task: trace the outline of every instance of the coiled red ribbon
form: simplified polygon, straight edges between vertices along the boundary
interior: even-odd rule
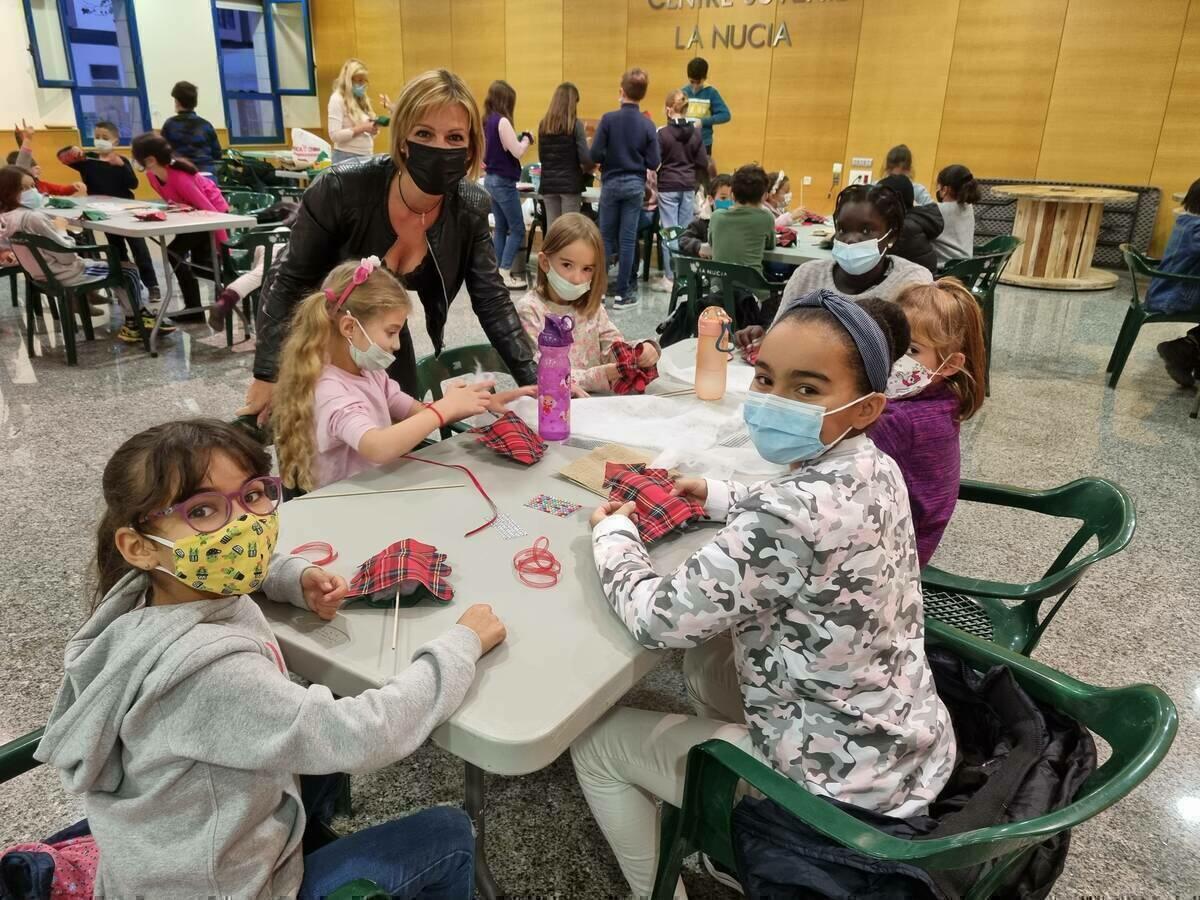
[[[467,467],[460,465],[443,463],[413,455],[407,454],[400,458],[447,468],[451,468],[462,471],[468,476],[473,484],[492,510],[491,518],[476,528],[465,533],[466,537],[473,536],[493,524],[498,518],[498,509],[475,476]]]
[[[338,553],[330,543],[321,541],[313,541],[301,545],[295,548],[291,551],[291,555],[300,556],[317,551],[323,551],[326,555],[319,559],[308,559],[316,566],[323,566],[335,561],[338,557]]]
[[[548,549],[548,538],[543,536],[536,539],[532,547],[518,552],[512,560],[518,579],[527,586],[534,588],[550,588],[558,583],[562,565]]]

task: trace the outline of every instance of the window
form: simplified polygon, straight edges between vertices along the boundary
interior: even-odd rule
[[[39,86],[71,88],[82,144],[91,146],[95,121],[108,120],[118,125],[122,143],[128,143],[135,135],[150,129],[148,108],[140,59],[133,0],[24,0],[27,28]]]
[[[307,0],[212,0],[218,59],[230,143],[279,143],[283,141],[282,115],[279,96],[294,94],[315,94]]]

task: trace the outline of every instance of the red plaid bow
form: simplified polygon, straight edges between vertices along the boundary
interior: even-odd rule
[[[547,445],[516,413],[509,411],[487,426],[475,427],[470,430],[479,442],[501,455],[515,460],[527,466],[537,462],[543,457]]]
[[[418,582],[435,599],[445,602],[452,600],[454,595],[453,588],[445,581],[451,572],[446,555],[437,551],[434,547],[412,539],[404,539],[389,546],[362,563],[348,587],[351,599],[366,600],[373,605],[390,606],[395,602],[396,591],[406,583]],[[401,599],[401,605],[412,606],[426,594],[419,591]]]
[[[665,469],[649,469],[643,464],[606,463],[605,484],[610,490],[609,501],[635,502],[639,519],[638,530],[643,540],[648,543],[658,539],[673,530],[704,516],[704,506],[691,498],[672,496],[673,481]]]
[[[658,377],[657,367],[639,368],[638,363],[646,342],[640,342],[634,346],[619,341],[613,343],[612,348],[620,377],[612,386],[613,391],[618,395],[643,394],[648,384]]]

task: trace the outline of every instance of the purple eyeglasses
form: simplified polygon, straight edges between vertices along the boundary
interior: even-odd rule
[[[147,514],[141,521],[177,515],[197,533],[212,533],[226,526],[234,516],[235,499],[247,513],[263,516],[274,512],[278,506],[282,495],[282,482],[278,476],[257,476],[248,480],[236,491],[225,493],[214,491],[202,492],[162,510]]]

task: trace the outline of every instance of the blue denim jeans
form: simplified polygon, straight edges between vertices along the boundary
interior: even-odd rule
[[[520,197],[514,180],[498,175],[490,175],[485,176],[485,187],[492,199],[492,213],[495,219],[494,240],[495,251],[500,269],[510,270],[525,237],[525,231]]]
[[[397,900],[470,900],[474,892],[474,836],[470,820],[461,809],[438,806],[349,835],[305,856],[303,881],[298,895],[301,900],[315,900],[356,879],[369,879]]]
[[[645,177],[636,175],[615,175],[603,179],[599,207],[599,226],[604,242],[606,254],[610,258],[615,254],[618,258],[618,277],[614,287],[608,292],[610,296],[634,296],[633,280],[637,234],[645,187]]]
[[[660,193],[658,204],[660,227],[664,229],[673,226],[686,227],[692,221],[694,192],[688,191]],[[665,242],[662,247],[662,262],[664,274],[667,278],[673,278],[670,249]]]

